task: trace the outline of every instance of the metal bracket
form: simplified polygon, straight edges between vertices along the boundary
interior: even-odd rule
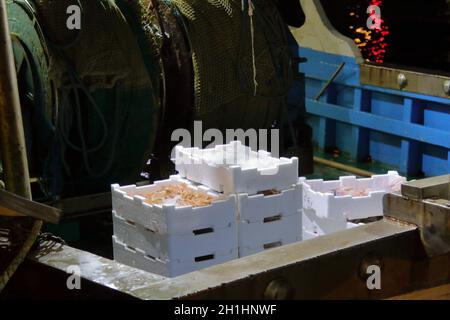
[[[384,197],[384,215],[404,222],[414,224],[419,227],[421,239],[427,254],[429,257],[444,255],[450,253],[450,197],[449,193],[450,189],[450,175],[443,176],[414,181],[407,183],[402,186],[402,194],[389,194]]]

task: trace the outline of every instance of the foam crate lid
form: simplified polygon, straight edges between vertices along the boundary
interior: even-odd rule
[[[263,151],[256,152],[243,145],[238,140],[226,145],[219,145],[214,148],[208,149],[189,148],[177,147],[175,161],[176,168],[182,177],[185,177],[195,182],[203,184],[218,192],[223,192],[226,194],[233,194],[242,193],[255,194],[258,192],[272,189],[281,190],[287,189],[296,184],[298,175],[298,158],[273,158],[270,153]]]
[[[211,227],[215,229],[224,228],[235,222],[236,202],[234,195],[224,196],[211,191],[210,189],[204,186],[198,186],[178,176],[171,176],[169,180],[159,181],[152,185],[138,187],[135,185],[120,187],[118,184],[112,185],[113,210],[121,217],[125,219],[141,225],[157,233],[181,234],[191,234],[193,230]],[[144,194],[153,190],[161,186],[175,184],[178,183],[185,183],[194,189],[203,191],[215,197],[223,196],[224,199],[214,201],[210,206],[196,207],[188,206],[180,207],[173,205],[153,205],[146,203],[146,199],[138,194]]]
[[[181,261],[187,261],[191,260],[193,256],[203,256],[213,254],[220,256],[225,255],[233,249],[238,248],[237,233],[237,227],[235,222],[228,227],[221,229],[215,229],[209,228],[202,230],[198,230],[189,235],[178,235],[158,234],[151,231],[140,225],[135,224],[120,217],[113,212],[113,220],[114,236],[123,243],[131,247],[140,249],[148,255],[166,261],[170,261],[174,260]]]

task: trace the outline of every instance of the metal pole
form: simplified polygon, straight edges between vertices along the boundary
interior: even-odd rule
[[[346,63],[344,62],[342,62],[339,66],[338,68],[332,76],[327,82],[315,98],[315,101],[318,101],[328,89],[343,69]]]
[[[0,149],[5,177],[6,189],[18,195],[31,200],[32,199],[25,140],[17,81],[17,77],[16,73],[7,15],[6,0],[0,0]],[[0,276],[0,292],[2,291],[21,263],[26,257],[36,240],[42,227],[42,221],[36,220],[33,224],[29,233],[19,251]]]
[[[318,157],[314,157],[314,162],[325,165],[329,167],[345,171],[354,174],[364,177],[371,177],[376,174],[375,173],[368,171],[356,168],[352,166],[345,165],[337,162],[328,160]]]
[[[5,175],[5,182],[7,190],[28,199],[32,199],[25,141],[25,136],[23,127],[16,71],[7,16],[6,4],[6,0],[0,0],[0,144],[3,167]]]

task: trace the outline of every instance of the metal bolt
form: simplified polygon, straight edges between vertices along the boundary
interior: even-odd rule
[[[264,298],[270,300],[290,300],[294,298],[295,294],[295,290],[290,283],[286,280],[282,278],[281,278],[271,281],[264,292]]]
[[[400,88],[403,88],[407,86],[408,81],[406,76],[404,75],[406,74],[400,73],[397,78],[397,82]]]
[[[368,268],[375,265],[380,267],[380,269],[382,265],[382,261],[381,259],[378,255],[373,253],[370,253],[364,257],[361,262],[359,268],[359,275],[362,280],[365,281],[368,279],[369,275],[367,272]]]
[[[450,95],[450,80],[446,80],[444,83],[443,88],[446,95]]]

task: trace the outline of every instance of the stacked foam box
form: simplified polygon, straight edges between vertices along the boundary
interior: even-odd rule
[[[210,149],[187,148],[177,147],[176,152],[176,169],[182,177],[207,186],[226,195],[233,195],[237,197],[236,215],[238,230],[239,256],[244,257],[268,249],[295,242],[301,240],[301,204],[300,187],[297,182],[298,178],[298,158],[274,158],[268,152],[262,151],[255,152],[238,142],[233,142],[227,145],[220,145]]]
[[[113,215],[114,235],[113,239],[114,259],[121,263],[164,276],[173,277],[238,258],[237,228],[235,220],[236,199],[233,195],[222,197],[208,206],[199,207],[168,205],[153,205],[146,203],[146,199],[142,195],[153,192],[158,187],[183,183],[195,190],[200,190],[217,198],[218,194],[203,186],[197,186],[192,183],[177,176],[172,176],[169,180],[159,181],[153,185],[138,187],[134,185],[122,187],[116,184],[112,186]]]
[[[303,213],[302,217],[303,227],[303,237],[305,240],[313,237],[336,232],[355,226],[355,224],[347,222],[353,220],[360,220],[383,215],[383,198],[386,193],[398,192],[402,183],[406,182],[406,179],[394,171],[390,171],[384,175],[375,175],[370,178],[358,179],[353,176],[342,177],[337,181],[307,180],[301,178],[299,182],[303,187]],[[340,190],[350,189],[357,193],[360,192],[363,196],[354,196],[350,195],[336,196],[336,190]]]

